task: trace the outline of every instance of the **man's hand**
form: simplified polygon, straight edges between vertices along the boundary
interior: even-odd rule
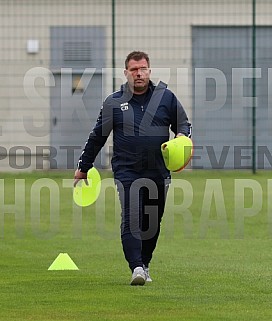
[[[75,172],[74,177],[74,187],[76,187],[77,183],[82,179],[84,179],[86,185],[88,185],[87,177],[87,173],[82,172],[77,169]]]
[[[175,138],[180,137],[185,135],[181,133],[178,133]]]

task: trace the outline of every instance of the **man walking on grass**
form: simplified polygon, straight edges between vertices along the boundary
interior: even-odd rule
[[[119,91],[113,93],[106,98],[101,109],[96,125],[91,132],[78,162],[74,178],[74,186],[82,179],[86,179],[88,170],[92,167],[97,155],[105,143],[112,130],[113,132],[113,147],[112,168],[119,196],[122,211],[121,232],[121,237],[124,255],[132,272],[131,285],[141,285],[152,281],[149,272],[149,265],[159,237],[161,220],[164,212],[166,197],[170,181],[170,173],[165,166],[161,151],[161,145],[169,139],[169,128],[177,137],[183,135],[190,136],[190,124],[183,108],[175,95],[161,81],[156,87],[150,79],[151,72],[149,56],[144,52],[134,51],[126,56],[124,73],[127,79],[126,83],[122,85]]]

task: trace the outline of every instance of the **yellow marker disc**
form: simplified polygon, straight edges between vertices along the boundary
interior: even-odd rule
[[[191,139],[189,137],[185,136],[180,136],[178,137],[173,139],[169,141],[162,144],[161,146],[161,150],[164,160],[166,168],[171,171],[175,172],[180,171],[186,167],[186,166],[189,162],[192,156],[193,152],[193,143]]]
[[[88,206],[94,203],[97,199],[100,193],[101,187],[101,178],[99,173],[96,168],[93,167],[88,171],[87,176],[88,184],[87,186],[85,182],[83,179],[79,181],[73,191],[73,198],[75,203],[79,206],[83,207]]]

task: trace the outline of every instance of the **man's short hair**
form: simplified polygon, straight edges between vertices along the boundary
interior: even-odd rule
[[[148,54],[144,52],[140,51],[134,51],[130,53],[129,53],[127,57],[126,56],[125,65],[125,69],[129,68],[128,67],[128,64],[130,60],[133,60],[138,61],[142,59],[145,59],[147,62],[149,68],[150,66],[150,62]]]

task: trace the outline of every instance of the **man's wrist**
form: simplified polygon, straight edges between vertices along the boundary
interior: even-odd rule
[[[80,160],[77,165],[77,169],[81,172],[84,173],[88,173],[86,172],[90,171],[88,170],[94,166],[90,165],[92,166],[88,165],[84,165],[81,160]]]

